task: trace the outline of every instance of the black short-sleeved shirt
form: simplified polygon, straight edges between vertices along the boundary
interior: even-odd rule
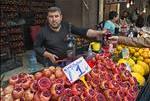
[[[37,53],[41,55],[43,55],[44,51],[47,51],[56,55],[61,58],[65,57],[66,56],[67,46],[66,37],[69,32],[69,23],[63,22],[61,23],[61,27],[59,31],[57,32],[53,31],[48,25],[45,25],[38,34],[36,39],[34,43],[34,48],[36,52]],[[71,33],[74,34],[83,36],[87,36],[86,35],[88,29],[84,28],[78,28],[72,25],[71,26]]]

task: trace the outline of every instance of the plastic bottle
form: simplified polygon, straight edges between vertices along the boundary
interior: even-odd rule
[[[37,65],[37,61],[36,56],[34,51],[30,51],[28,55],[28,60],[29,58],[28,62],[29,60],[28,68],[29,72],[34,73],[32,72],[36,72],[38,66]]]

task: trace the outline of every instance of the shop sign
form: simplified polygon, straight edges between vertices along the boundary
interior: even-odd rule
[[[73,62],[63,68],[63,70],[65,74],[71,83],[75,82],[76,80],[81,79],[79,78],[85,75],[85,74],[91,71],[91,69],[89,65],[87,64],[86,60],[82,57],[79,58]]]
[[[116,3],[127,2],[127,0],[105,0],[105,3]]]

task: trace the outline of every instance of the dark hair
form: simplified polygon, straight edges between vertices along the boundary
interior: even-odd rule
[[[115,11],[111,11],[109,14],[109,20],[111,20],[115,17],[117,17],[118,13]]]
[[[129,12],[125,10],[122,12],[121,19],[127,18],[125,17],[129,17]],[[127,16],[123,15],[126,13],[127,13]]]
[[[48,12],[55,12],[58,11],[61,15],[61,9],[59,7],[53,6],[48,8]]]

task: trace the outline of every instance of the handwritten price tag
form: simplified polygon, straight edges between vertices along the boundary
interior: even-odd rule
[[[80,79],[80,77],[85,75],[86,73],[90,72],[91,68],[90,67],[87,63],[83,57],[80,57],[80,58],[71,63],[63,68],[63,70],[65,74],[71,83],[75,82],[76,80]]]
[[[129,58],[129,50],[126,48],[125,47],[122,51],[122,58]]]

